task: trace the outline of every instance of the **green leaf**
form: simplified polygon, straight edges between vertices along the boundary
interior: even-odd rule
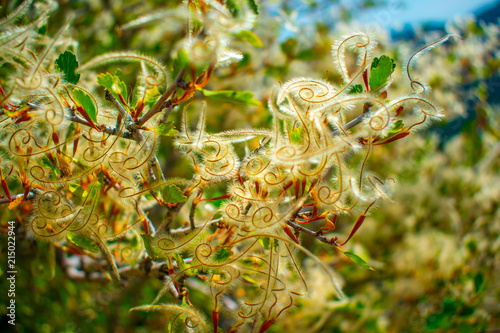
[[[56,180],[61,175],[61,171],[55,167],[51,160],[46,156],[44,155],[41,159],[41,166],[46,167],[48,167],[52,172],[51,174],[53,179]]]
[[[170,203],[179,203],[187,201],[187,198],[183,193],[177,186],[170,184],[169,184],[162,189],[162,195],[163,201]]]
[[[72,96],[75,101],[76,101],[78,105],[82,106],[85,110],[94,123],[97,123],[97,114],[95,106],[91,97],[87,93],[80,89],[76,88],[72,91]]]
[[[233,17],[237,17],[240,15],[241,9],[240,5],[237,1],[233,0],[226,0],[226,6],[231,13],[232,13]]]
[[[256,34],[255,34],[251,31],[247,30],[243,30],[236,34],[234,36],[243,40],[247,42],[251,45],[255,47],[259,48],[263,47],[263,43]]]
[[[290,134],[290,140],[292,144],[301,144],[303,141],[303,130],[302,126],[295,128]]]
[[[122,81],[121,76],[121,71],[117,70],[114,76],[109,73],[97,75],[97,83],[102,86],[106,88],[117,100],[121,101],[120,94],[126,102],[128,99],[128,93],[126,84]]]
[[[271,241],[272,241],[270,237],[263,237],[258,240],[258,241],[264,249],[269,250],[271,245]],[[273,238],[274,242],[273,245],[274,249],[277,249],[279,245],[279,244],[278,240],[274,239]]]
[[[73,193],[76,197],[81,198],[85,198],[89,194],[88,191],[84,190],[82,186],[79,184],[75,182],[68,182],[68,187],[70,192]]]
[[[361,84],[357,84],[353,86],[352,87],[349,92],[349,94],[355,94],[362,93],[363,91],[363,86]]]
[[[261,105],[260,101],[253,98],[253,93],[248,91],[237,91],[227,90],[213,91],[202,89],[201,90],[205,96],[214,100],[219,101],[240,105],[252,105],[257,106]]]
[[[56,69],[64,73],[66,82],[73,84],[77,84],[81,75],[74,72],[79,65],[78,61],[75,55],[71,51],[67,50],[65,52],[61,53],[55,61]]]
[[[237,67],[240,68],[242,68],[250,64],[251,62],[251,56],[250,54],[245,52],[244,54],[243,52],[243,58],[237,63]]]
[[[232,254],[232,253],[228,248],[224,247],[219,249],[214,253],[213,257],[214,261],[219,262],[221,262],[225,260],[231,256]]]
[[[146,251],[151,258],[154,259],[166,259],[167,257],[165,253],[158,247],[158,240],[152,236],[147,234],[141,234],[141,236],[143,240]]]
[[[154,129],[158,135],[167,136],[173,136],[179,133],[180,132],[176,130],[174,124],[173,126],[173,121],[170,121],[163,123]]]
[[[66,141],[70,139],[72,136],[74,132],[75,134],[77,127],[77,123],[75,122],[71,122],[66,133],[65,139]]]
[[[257,287],[258,287],[262,284],[261,283],[252,278],[248,276],[243,275],[242,277],[241,275],[241,279]]]
[[[263,237],[258,240],[259,244],[265,249],[268,250],[270,247],[270,238],[268,237]]]
[[[249,5],[253,12],[257,15],[259,14],[259,10],[258,5],[255,0],[248,0]]]
[[[343,253],[353,261],[359,265],[365,268],[370,270],[374,270],[371,266],[366,263],[367,262],[357,255],[351,252],[347,251],[342,251]]]
[[[482,273],[478,273],[474,278],[474,288],[476,293],[479,293],[482,289],[484,282],[484,277]]]
[[[154,88],[148,89],[145,94],[144,101],[145,106],[146,106],[151,109],[160,97],[161,95],[158,89],[156,87]]]
[[[396,134],[402,131],[404,127],[404,122],[401,120],[397,120],[393,125],[391,129],[388,132],[389,136],[391,134]]]
[[[284,54],[292,58],[295,53],[295,51],[297,43],[296,39],[292,38],[290,38],[281,44],[281,48]]]
[[[183,273],[189,276],[195,276],[198,274],[198,270],[196,269],[190,269],[191,265],[190,265],[186,263],[185,262],[182,257],[179,253],[174,253],[173,255],[174,259],[177,263],[179,270],[185,272]]]
[[[91,240],[81,236],[76,233],[72,232],[68,232],[67,237],[68,240],[76,246],[82,249],[87,251],[96,253],[100,251],[97,245]]]
[[[296,55],[295,58],[297,60],[304,60],[302,61],[309,60],[313,60],[316,56],[316,54],[312,48],[311,49],[307,49],[299,51]]]
[[[369,82],[370,87],[371,91],[376,91],[380,89],[386,85],[392,73],[394,72],[396,65],[393,59],[383,54],[380,58],[375,58],[372,63],[371,68],[371,72]]]
[[[397,120],[393,125],[391,129],[388,131],[387,136],[383,138],[384,139],[380,141],[376,141],[378,145],[379,144],[383,144],[385,142],[390,140],[397,135],[402,132],[404,128],[404,124],[403,120]]]
[[[182,49],[177,52],[177,56],[174,60],[172,65],[173,69],[171,73],[172,80],[176,80],[175,79],[181,69],[186,68],[190,61],[189,56],[186,50]]]

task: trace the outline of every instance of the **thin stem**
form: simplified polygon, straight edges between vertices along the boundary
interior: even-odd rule
[[[4,198],[0,198],[0,204],[10,203],[9,199],[6,197],[2,197]],[[28,197],[24,199],[26,200],[24,201],[34,199],[35,195],[33,192],[29,192]],[[16,194],[11,196],[12,201],[14,201],[16,198],[24,196],[24,194]]]
[[[101,238],[96,235],[92,235],[94,236],[94,242],[98,247],[111,268],[112,274],[111,273],[112,278],[116,281],[120,281],[120,275],[118,269],[114,260],[111,254]]]
[[[142,117],[138,120],[137,125],[142,126],[150,119],[156,114],[161,111],[164,102],[172,95],[179,85],[179,83],[182,79],[185,73],[184,67],[179,73],[174,81],[164,93],[152,108]]]
[[[336,246],[340,246],[337,242],[337,237],[336,237],[329,239],[328,238],[323,236],[319,233],[308,229],[304,227],[289,220],[285,223],[287,223],[287,225],[293,228],[297,231],[305,233],[314,237],[320,241],[324,243]]]
[[[122,120],[128,118],[128,113],[123,107],[119,101],[106,89],[105,94],[106,92],[106,99],[112,102],[112,103],[116,108],[118,111],[118,115],[115,128],[120,130]]]

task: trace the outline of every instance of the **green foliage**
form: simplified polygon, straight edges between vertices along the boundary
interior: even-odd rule
[[[263,47],[263,43],[259,38],[259,37],[252,32],[248,30],[244,30],[235,35],[235,37],[236,37],[246,41],[247,42],[251,45],[258,48],[262,48]]]
[[[162,188],[162,197],[165,202],[172,203],[172,204],[186,202],[187,198],[183,193],[177,186],[170,184]]]
[[[141,234],[142,239],[147,253],[152,259],[163,259],[167,258],[166,254],[158,247],[158,239],[148,234]]]
[[[371,91],[377,91],[385,86],[388,82],[391,75],[394,71],[396,67],[396,62],[388,56],[384,55],[379,58],[375,57],[373,60],[371,67],[369,83]]]
[[[86,92],[80,89],[76,88],[71,92],[72,98],[76,101],[77,105],[83,107],[83,108],[89,116],[94,122],[95,123],[97,123],[97,111],[91,96]]]
[[[355,84],[357,85],[352,86],[349,92],[349,94],[355,94],[362,93],[363,91],[363,86],[360,84]]]
[[[303,128],[300,126],[299,126],[292,131],[290,135],[290,140],[292,144],[301,144],[303,141]]]
[[[78,234],[73,232],[69,232],[67,235],[68,240],[75,245],[81,249],[95,253],[99,252],[99,249],[93,241]]]
[[[253,93],[248,91],[239,91],[225,90],[213,91],[202,89],[203,94],[207,97],[216,101],[220,101],[233,104],[242,105],[257,106],[261,105],[260,101],[253,98]]]
[[[158,135],[167,136],[173,136],[179,133],[180,132],[175,129],[174,123],[173,121],[170,121],[163,123],[156,128],[155,130]]]
[[[127,101],[128,99],[128,93],[126,84],[122,81],[121,76],[121,72],[119,69],[113,76],[109,73],[97,75],[97,83],[105,88],[118,100],[122,100]]]
[[[77,75],[76,70],[79,64],[75,54],[68,50],[59,55],[55,62],[56,69],[64,73],[64,78],[66,82],[73,84],[77,84],[80,78],[81,73]]]
[[[213,257],[215,262],[219,263],[223,262],[227,259],[232,255],[231,251],[228,248],[224,247],[219,249],[214,253]]]
[[[347,251],[342,251],[343,255],[344,254],[350,259],[354,262],[363,267],[370,270],[374,270],[371,266],[366,263],[366,261],[354,253]]]
[[[407,82],[392,74],[402,55],[419,46],[406,41],[380,46],[387,55],[378,56],[376,34],[352,33],[332,43],[331,36],[344,34],[318,22],[312,34],[295,33],[301,12],[286,6],[260,12],[255,0],[193,1],[174,3],[144,2],[138,7],[126,0],[117,8],[113,0],[103,8],[99,3],[75,9],[74,3],[56,8],[54,1],[33,2],[26,0],[16,8],[9,2],[0,10],[6,17],[0,20],[0,119],[3,128],[0,134],[0,215],[4,221],[17,220],[16,239],[20,256],[16,309],[19,313],[19,332],[71,332],[80,327],[91,327],[96,331],[211,331],[214,325],[218,332],[292,332],[483,331],[498,326],[494,277],[498,275],[498,227],[490,221],[496,221],[498,166],[496,162],[499,120],[490,86],[476,81],[495,75],[498,29],[485,24],[466,23],[464,33],[470,36],[418,60],[422,65],[410,66],[427,47],[415,53],[407,64]],[[476,97],[473,111],[464,100],[464,86]],[[102,102],[103,86],[121,103]],[[289,31],[288,40],[279,44],[283,23]],[[465,125],[456,125],[452,118],[467,113]],[[77,9],[80,18],[60,27]],[[380,146],[411,134],[403,143]],[[442,105],[449,120],[434,125],[442,116]],[[0,225],[2,241],[11,229]],[[78,46],[81,64],[70,50]],[[423,82],[413,79],[412,67]],[[435,46],[451,37],[447,36],[429,46]],[[202,94],[213,102],[204,104]],[[435,93],[426,91],[427,81]]]

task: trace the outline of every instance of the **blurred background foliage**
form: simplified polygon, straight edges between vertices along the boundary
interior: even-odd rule
[[[269,128],[271,119],[265,103],[277,90],[275,86],[297,76],[319,77],[334,81],[338,80],[330,56],[331,45],[340,35],[367,28],[381,42],[377,52],[390,55],[398,63],[392,87],[396,93],[409,93],[408,85],[400,70],[407,57],[421,46],[451,32],[467,37],[463,40],[452,40],[424,55],[414,65],[413,72],[431,87],[430,98],[445,110],[446,117],[443,121],[402,141],[376,148],[367,168],[386,178],[391,177],[396,181],[391,202],[387,201],[371,214],[347,248],[364,258],[376,271],[369,271],[352,263],[333,248],[304,237],[302,243],[335,269],[348,299],[340,301],[335,300],[333,288],[320,273],[317,280],[309,281],[312,293],[270,328],[270,332],[481,332],[500,328],[500,172],[500,58],[500,31],[497,19],[498,3],[478,18],[456,19],[444,24],[430,23],[391,31],[378,24],[367,27],[357,20],[373,8],[389,11],[390,1],[364,0],[347,5],[344,1],[296,1],[260,1],[260,14],[254,30],[265,46],[258,49],[241,40],[235,40],[232,47],[244,53],[243,61],[217,70],[208,87],[212,90],[228,89],[252,91],[264,105],[245,107],[208,101],[207,132],[246,127]],[[56,264],[58,260],[49,244],[18,238],[16,251],[18,270],[16,285],[16,332],[165,332],[166,318],[153,313],[127,313],[131,307],[150,303],[163,284],[157,280],[130,280],[124,288],[115,285],[70,280]],[[72,15],[72,25],[66,34],[79,42],[73,47],[82,62],[104,52],[134,49],[154,57],[170,67],[186,33],[185,23],[173,14],[180,1],[96,0],[62,0],[45,27],[45,33],[51,35]],[[165,138],[157,152],[168,177],[190,177],[191,171],[173,148],[171,138]],[[5,260],[0,269],[2,331],[7,328]],[[146,25],[126,27],[127,23],[143,15],[170,8],[161,19]],[[195,121],[201,109],[202,95],[188,106],[189,119]],[[351,227],[352,217],[339,217],[337,233],[347,234]],[[134,86],[135,68],[120,66],[127,84]],[[0,12],[3,17],[21,1],[3,0]],[[196,290],[189,296],[198,304],[203,303],[207,295]],[[20,225],[29,209],[16,211]],[[4,229],[8,213],[2,208],[0,215]],[[1,251],[4,259],[6,239],[1,235]],[[324,10],[333,8],[337,16],[327,17]],[[171,116],[180,127],[180,112]],[[210,198],[221,194],[226,190],[222,188]],[[155,220],[154,210],[149,216]]]

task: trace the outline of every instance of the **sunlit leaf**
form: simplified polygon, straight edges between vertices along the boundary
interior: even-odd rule
[[[144,103],[147,107],[152,108],[161,95],[159,91],[156,87],[155,87],[151,89],[147,89],[144,98]]]
[[[176,130],[174,124],[173,126],[173,121],[170,121],[163,123],[154,129],[158,135],[167,136],[173,136],[179,133],[180,132]]]
[[[303,127],[301,126],[296,128],[290,133],[290,140],[292,144],[301,144],[303,140]]]
[[[97,83],[102,86],[106,88],[117,100],[121,101],[120,94],[125,102],[127,101],[128,95],[127,87],[125,83],[121,79],[121,71],[118,71],[113,75],[109,73],[97,75]]]
[[[77,88],[72,91],[72,95],[73,99],[77,102],[77,104],[83,107],[87,113],[94,123],[97,123],[97,112],[91,96],[82,90]]]
[[[16,197],[13,201],[9,203],[8,208],[10,210],[15,209],[23,200],[23,195],[19,195],[21,196]]]
[[[73,232],[68,232],[67,237],[69,241],[78,247],[84,250],[96,253],[100,251],[97,245],[91,240],[84,237]]]
[[[387,144],[389,143],[405,137],[410,134],[410,132],[404,130],[404,122],[401,120],[397,120],[399,121],[396,121],[388,132],[387,136],[382,140],[377,139],[373,141],[375,145],[380,145]]]
[[[246,41],[247,42],[251,45],[255,47],[260,48],[263,46],[263,43],[256,34],[251,31],[247,30],[243,30],[236,34],[235,33],[235,37],[239,38]]]
[[[370,87],[371,91],[376,91],[386,85],[389,80],[389,78],[394,71],[396,66],[394,60],[389,57],[383,54],[380,58],[375,57],[371,65],[371,70],[369,82]]]
[[[203,95],[214,100],[219,101],[235,104],[242,105],[252,105],[257,106],[261,105],[260,101],[253,98],[253,93],[248,91],[237,91],[227,90],[213,91],[202,89]]]
[[[342,251],[343,253],[353,261],[359,265],[365,268],[370,270],[374,270],[371,266],[366,263],[367,262],[357,255],[351,252],[347,251]]]
[[[181,203],[187,201],[187,198],[180,189],[176,186],[172,184],[169,184],[162,189],[162,197],[164,202],[173,203]]]

